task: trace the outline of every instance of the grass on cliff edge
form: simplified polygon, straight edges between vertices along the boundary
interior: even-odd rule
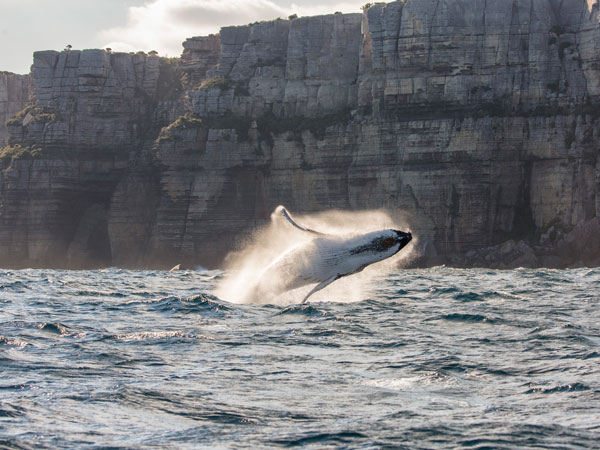
[[[234,88],[234,94],[237,96],[250,96],[249,88],[247,82],[240,81],[236,82],[228,78],[221,76],[217,76],[205,79],[197,86],[192,89],[194,91],[205,90],[218,89],[222,91],[226,91]]]
[[[251,119],[243,117],[234,116],[228,117],[213,117],[201,118],[191,113],[187,113],[179,117],[172,123],[162,129],[159,136],[156,140],[157,144],[164,140],[178,140],[177,132],[181,130],[199,128],[204,126],[208,129],[232,129],[236,131],[238,137],[238,141],[244,141],[248,139],[248,131],[250,127]]]
[[[327,127],[338,125],[345,125],[352,120],[351,110],[347,108],[337,112],[318,117],[311,117],[297,116],[285,118],[278,117],[271,113],[265,114],[257,119],[257,126],[260,139],[273,144],[273,136],[289,132],[293,133],[293,138],[299,141],[303,140],[300,134],[304,131],[309,131],[319,140],[324,139]],[[208,129],[232,129],[236,131],[239,143],[248,140],[252,119],[248,117],[232,116],[227,117],[223,116],[200,118],[191,113],[181,116],[168,126],[163,128],[155,142],[159,143],[164,140],[179,140],[178,132],[182,130],[204,127]]]
[[[34,160],[40,158],[43,153],[43,148],[22,146],[18,144],[11,146],[6,146],[0,150],[0,162],[3,167],[7,167],[12,161],[21,159]]]
[[[22,110],[18,112],[15,116],[6,121],[6,126],[18,126],[22,124],[25,117],[29,114],[31,115],[33,123],[51,123],[57,121],[57,115],[53,112],[46,108],[34,107],[33,105],[29,105]]]
[[[209,78],[202,81],[200,85],[195,87],[194,90],[210,89],[214,89],[227,90],[233,87],[233,83],[227,78],[220,76]]]
[[[203,123],[201,119],[192,114],[188,113],[179,117],[173,122],[167,126],[161,129],[161,131],[157,139],[156,138],[156,143],[159,143],[164,140],[176,139],[176,132],[180,130],[192,128],[199,128]]]

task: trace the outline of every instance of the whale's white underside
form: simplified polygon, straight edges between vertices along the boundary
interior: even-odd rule
[[[287,212],[284,207],[279,211],[293,226],[314,236],[312,239],[289,249],[274,260],[261,272],[251,292],[251,301],[258,302],[265,302],[265,297],[276,296],[284,292],[312,284],[317,284],[308,294],[303,301],[307,300],[311,295],[339,278],[359,272],[369,265],[388,258],[398,252],[405,244],[396,241],[397,235],[394,230],[381,230],[359,235],[343,236],[330,235],[311,230],[296,223]],[[387,247],[377,246],[373,242],[385,242]]]

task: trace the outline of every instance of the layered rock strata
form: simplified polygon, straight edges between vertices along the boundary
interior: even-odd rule
[[[2,159],[4,168],[0,176],[0,193],[2,204],[0,211],[0,260],[5,265],[83,267],[112,264],[112,253],[108,227],[109,213],[114,192],[120,180],[129,173],[142,149],[145,134],[156,134],[161,125],[154,112],[160,101],[160,60],[158,56],[141,54],[111,54],[102,50],[73,51],[67,52],[35,52],[32,75],[36,104],[17,122],[8,123],[12,153],[6,152]]]
[[[14,117],[19,112],[24,109],[30,100],[31,94],[31,75],[19,75],[8,72],[0,72],[0,148],[4,147],[8,142],[9,135],[6,122]]]
[[[600,30],[597,1],[514,0],[411,0],[371,6],[362,14],[342,14],[275,21],[222,29],[220,35],[186,40],[181,61],[165,60],[153,55],[110,54],[100,50],[36,53],[33,68],[36,108],[10,129],[15,158],[5,159],[0,182],[0,262],[4,265],[103,265],[171,267],[175,264],[216,266],[257,225],[264,223],[275,205],[284,204],[297,213],[337,209],[385,209],[416,234],[423,263],[484,264],[494,252],[523,265],[539,265],[558,254],[562,265],[595,263],[598,256],[569,243],[579,229],[590,230],[600,214],[598,145],[600,96]],[[594,233],[586,233],[590,248],[595,248]]]
[[[186,81],[191,87],[198,86],[206,77],[206,72],[217,64],[219,60],[220,48],[220,35],[212,35],[207,37],[202,36],[189,38],[182,44],[184,49],[182,54],[180,67],[187,77]]]

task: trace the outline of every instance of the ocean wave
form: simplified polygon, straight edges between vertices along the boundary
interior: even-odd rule
[[[365,301],[339,304],[325,294],[317,303],[285,305],[231,304],[213,295],[215,272],[178,274],[158,271],[5,271],[1,283],[20,281],[29,288],[21,292],[0,289],[3,302],[0,323],[0,393],[0,447],[31,448],[108,448],[193,447],[216,448],[301,446],[311,448],[596,448],[600,437],[597,418],[600,395],[598,290],[600,270],[539,271],[531,269],[497,271],[436,268],[403,271],[380,277]]]
[[[190,337],[186,334],[179,331],[146,331],[142,332],[139,332],[127,334],[119,334],[111,336],[111,338],[116,340],[125,342],[140,341],[146,341],[169,340],[175,338],[186,339]]]
[[[27,342],[15,339],[8,338],[3,336],[0,336],[0,346],[9,346],[22,348],[30,344],[27,343]]]
[[[505,321],[499,318],[494,318],[483,315],[478,314],[460,313],[449,313],[451,314],[446,314],[433,318],[426,320],[442,320],[452,322],[477,323],[481,323],[493,325],[503,323]]]

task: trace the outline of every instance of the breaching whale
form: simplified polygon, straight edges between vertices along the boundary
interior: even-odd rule
[[[338,279],[361,271],[367,266],[395,255],[411,241],[412,237],[411,233],[392,229],[386,229],[358,235],[333,235],[319,232],[305,227],[295,222],[284,207],[279,207],[278,212],[294,227],[312,235],[311,239],[287,250],[264,268],[251,288],[249,300],[253,302],[263,302],[265,298],[274,297],[284,292],[312,284],[316,284],[303,300],[302,304],[314,293],[324,288]]]

